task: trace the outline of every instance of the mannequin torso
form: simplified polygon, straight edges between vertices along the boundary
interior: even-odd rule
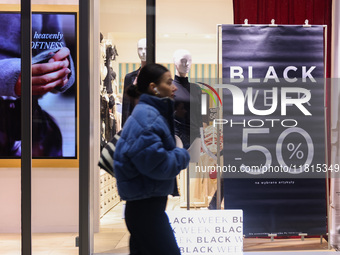
[[[174,61],[176,68],[176,74],[173,83],[177,86],[177,90],[175,93],[175,131],[177,136],[182,140],[184,148],[188,149],[192,144],[195,139],[200,137],[200,133],[199,130],[202,125],[202,120],[200,110],[201,109],[200,105],[201,91],[197,85],[189,82],[187,75],[190,69],[192,61],[191,56],[189,52],[185,50],[177,50],[174,55]]]
[[[136,79],[141,68],[142,67],[145,66],[146,62],[146,40],[145,38],[138,40],[137,47],[137,52],[139,57],[141,61],[141,66],[140,68],[127,74],[126,75],[124,79],[124,90],[122,106],[122,120],[121,125],[123,126],[126,120],[130,115],[135,106],[135,101],[130,99],[127,93],[128,88],[135,83]]]

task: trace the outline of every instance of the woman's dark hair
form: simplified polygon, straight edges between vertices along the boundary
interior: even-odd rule
[[[169,71],[167,68],[159,64],[147,64],[141,69],[137,79],[137,87],[141,94],[142,93],[146,93],[150,83],[154,83],[158,85],[163,74]]]
[[[126,92],[129,97],[133,99],[135,99],[140,98],[138,97],[142,94],[138,91],[138,89],[136,85],[133,85],[129,86]]]
[[[137,85],[132,85],[127,89],[127,93],[129,97],[134,98],[138,98],[141,94],[146,93],[148,88],[149,84],[153,82],[157,85],[160,81],[160,79],[164,73],[169,71],[168,69],[163,66],[159,64],[148,64],[141,68],[141,69],[138,75],[137,80]]]

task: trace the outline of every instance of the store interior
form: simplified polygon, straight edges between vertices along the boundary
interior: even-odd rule
[[[173,56],[175,51],[181,49],[190,50],[192,57],[192,65],[188,75],[189,79],[208,77],[212,79],[216,78],[216,60],[217,24],[232,24],[233,20],[232,7],[232,1],[218,1],[210,1],[208,8],[205,1],[162,1],[157,3],[156,20],[156,62],[167,66],[174,76],[175,70]],[[137,50],[138,42],[146,37],[145,26],[145,16],[146,10],[144,1],[111,1],[101,0],[100,5],[100,31],[102,38],[100,45],[102,55],[100,60],[101,66],[105,66],[107,49],[114,48],[117,55],[110,60],[115,79],[112,83],[112,94],[106,96],[105,81],[101,87],[101,96],[108,98],[112,95],[115,99],[116,105],[111,116],[116,120],[120,119],[122,99],[122,93],[125,75],[138,69],[141,64]],[[128,233],[124,225],[121,208],[124,202],[120,202],[115,185],[115,180],[105,171],[101,170],[100,180],[107,180],[111,182],[110,191],[104,183],[99,194],[107,194],[100,200],[100,220],[99,233],[94,235],[95,252],[112,253],[122,251],[128,252]],[[191,179],[190,207],[194,210],[207,210],[209,203],[216,188],[216,181],[208,178]],[[169,210],[186,210],[186,191],[185,176],[183,172],[178,179],[182,196],[171,198],[168,205]],[[117,231],[125,233],[115,246],[111,242],[108,247],[102,247],[95,245],[104,241],[100,238],[101,232],[119,235]],[[108,229],[105,225],[109,220],[109,215],[118,221],[120,228]],[[207,22],[199,26],[194,22],[204,18]],[[194,3],[195,11],[188,11]],[[102,78],[107,76],[105,72],[100,74]],[[101,137],[108,142],[110,138]],[[120,6],[115,10],[114,6]]]
[[[218,1],[210,1],[208,7],[204,1],[161,1],[157,3],[156,18],[156,62],[164,64],[174,75],[173,53],[178,49],[186,49],[190,51],[193,61],[191,69],[188,75],[189,79],[206,77],[210,78],[216,78],[217,72],[216,67],[217,57],[217,24],[233,24],[233,16],[232,1]],[[121,102],[121,92],[123,87],[125,74],[139,69],[140,63],[137,52],[137,45],[139,40],[145,37],[145,32],[141,33],[145,27],[145,16],[140,14],[145,12],[145,4],[136,1],[122,4],[120,10],[124,10],[124,18],[120,11],[115,11],[110,7],[115,1],[101,1],[100,31],[104,37],[100,47],[105,48],[105,44],[114,45],[118,55],[112,63],[112,67],[116,74],[116,78],[113,82],[117,88],[112,90],[119,92],[115,95],[116,101]],[[302,237],[289,238],[244,238],[244,252],[285,251],[310,251],[314,252],[333,251],[328,244],[327,237],[315,236],[306,238]],[[95,244],[103,241],[99,237],[101,232],[114,234],[116,228],[121,235],[121,239],[117,240],[116,246],[96,248],[95,252],[112,253],[126,252],[128,248],[128,233],[123,225],[109,230],[105,225],[109,220],[109,215],[120,223],[124,222],[118,218],[122,216],[121,210],[122,202],[116,200],[109,199],[111,204],[107,209],[100,213],[101,217],[98,235],[95,235]],[[209,210],[209,204],[216,188],[216,180],[199,176],[190,181],[190,210]],[[186,183],[185,178],[183,174],[178,177],[181,189],[181,198],[170,197],[167,210],[186,210]],[[209,164],[209,157],[206,155],[202,157],[203,164]],[[101,176],[111,177],[102,169]],[[212,70],[213,75],[206,73],[208,69]],[[194,11],[187,11],[192,9],[195,4]],[[106,203],[105,199],[100,203]],[[203,18],[205,22],[200,22]],[[122,25],[122,20],[126,20]]]

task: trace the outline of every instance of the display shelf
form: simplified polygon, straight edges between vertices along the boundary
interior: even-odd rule
[[[119,197],[115,178],[103,170],[101,170],[100,177],[100,192],[99,190],[100,198],[99,202],[100,206],[100,218],[102,217],[110,210],[116,205],[120,202],[120,197]]]

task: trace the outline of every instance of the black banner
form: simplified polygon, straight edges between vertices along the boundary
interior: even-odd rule
[[[325,165],[324,79],[324,63],[323,26],[306,27],[298,26],[253,26],[249,27],[222,25],[223,85],[219,85],[223,90],[223,119],[216,119],[215,124],[223,124],[224,147],[223,151],[224,159],[223,173],[225,209],[242,209],[244,214],[244,236],[265,236],[269,234],[288,235],[297,235],[301,233],[312,235],[321,235],[326,233],[326,172],[330,166]]]

